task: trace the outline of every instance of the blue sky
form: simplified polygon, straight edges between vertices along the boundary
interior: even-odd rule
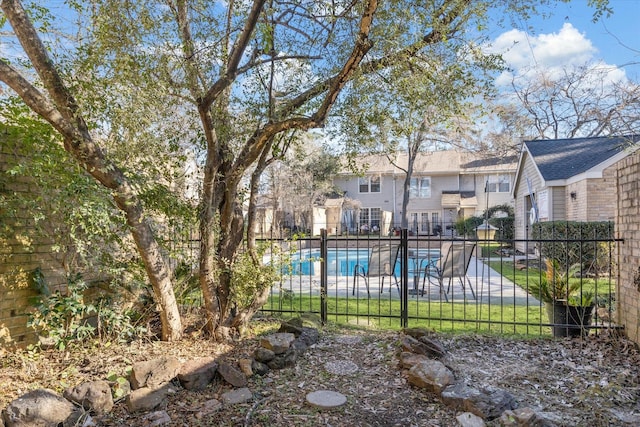
[[[640,80],[640,0],[610,0],[610,5],[613,9],[613,14],[608,17],[604,16],[597,22],[592,22],[593,9],[588,7],[586,0],[574,0],[568,3],[558,3],[548,10],[553,15],[546,18],[537,16],[526,21],[522,20],[515,23],[516,28],[496,28],[490,33],[494,48],[504,53],[508,64],[516,70],[528,66],[536,66],[540,68],[557,67],[564,65],[582,65],[586,62],[600,61],[616,69],[616,74],[624,73],[627,77],[636,81]]]
[[[540,12],[550,16],[546,18],[539,16],[533,17],[527,21],[521,20],[514,23],[515,29],[511,26],[493,28],[490,33],[491,39],[502,48],[511,47],[506,59],[516,61],[509,66],[521,67],[525,62],[536,63],[543,67],[549,64],[558,65],[559,63],[574,64],[586,60],[596,61],[601,59],[605,64],[621,67],[625,64],[632,64],[624,67],[626,75],[636,81],[640,81],[640,0],[608,0],[614,12],[610,17],[603,16],[596,24],[592,22],[593,9],[587,6],[587,0],[573,0],[568,3],[559,1],[549,8],[541,8]],[[45,3],[59,19],[66,19],[67,8],[62,0],[47,0]],[[518,46],[512,46],[515,39],[519,40]]]

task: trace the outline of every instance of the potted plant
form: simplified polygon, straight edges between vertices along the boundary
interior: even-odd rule
[[[590,325],[594,302],[593,294],[582,290],[581,282],[577,280],[571,280],[581,269],[579,263],[566,269],[561,268],[560,263],[554,259],[545,259],[546,270],[538,282],[532,281],[528,286],[528,292],[535,297],[544,302],[552,328],[554,337],[561,337],[586,335],[588,326]]]

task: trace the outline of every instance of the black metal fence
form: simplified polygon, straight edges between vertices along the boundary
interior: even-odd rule
[[[283,277],[274,287],[262,312],[290,315],[307,312],[319,314],[323,322],[365,325],[394,328],[421,326],[457,332],[486,332],[508,334],[570,336],[596,332],[603,328],[621,328],[615,322],[615,291],[618,274],[615,259],[615,245],[624,243],[611,237],[569,239],[556,236],[552,239],[526,240],[482,240],[457,236],[415,236],[405,230],[393,235],[328,236],[323,229],[321,236],[270,240],[271,250],[264,262],[275,262]]]

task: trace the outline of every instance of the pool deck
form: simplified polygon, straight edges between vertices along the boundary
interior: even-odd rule
[[[513,305],[539,305],[538,300],[529,295],[521,288],[485,264],[486,259],[472,257],[467,273],[468,281],[464,291],[458,278],[451,281],[451,288],[446,296],[451,301],[457,302],[468,301],[474,301],[469,286],[469,281],[476,296],[476,302],[480,304]],[[366,281],[360,277],[356,281],[355,296],[352,292],[353,286],[353,276],[342,276],[328,275],[327,296],[332,297],[343,297],[367,299]],[[293,276],[283,284],[284,289],[289,289],[295,293],[303,294],[320,295],[320,278],[317,274],[313,276]],[[431,285],[426,282],[424,295],[420,292],[416,292],[412,289],[415,278],[410,273],[409,282],[410,293],[409,299],[423,301],[445,301],[440,292],[440,288],[432,278]],[[370,279],[370,297],[377,299],[399,299],[400,295],[393,279],[385,277],[383,294],[379,294],[380,280],[376,278]],[[422,291],[423,274],[418,279],[418,290]],[[275,287],[273,293],[276,294],[280,291]],[[508,261],[508,258],[501,258],[502,261]],[[448,284],[445,279],[445,289]]]

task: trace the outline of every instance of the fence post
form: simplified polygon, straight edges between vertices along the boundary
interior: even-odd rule
[[[327,322],[327,264],[326,262],[328,253],[327,246],[327,230],[323,228],[320,235],[320,271],[321,269],[320,278],[320,299],[321,305],[320,310],[321,322],[324,326]]]
[[[408,274],[409,267],[408,260],[409,262],[408,249],[408,229],[404,228],[401,232],[401,242],[400,242],[402,258],[401,267],[401,291],[400,307],[401,315],[401,324],[403,328],[408,328],[408,288],[409,272]]]

